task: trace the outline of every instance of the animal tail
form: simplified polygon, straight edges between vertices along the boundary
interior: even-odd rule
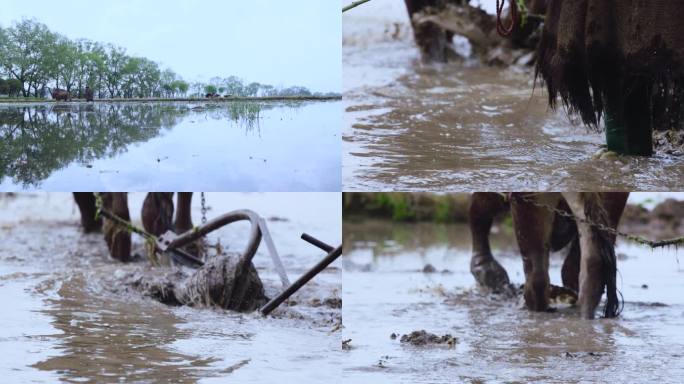
[[[621,313],[624,303],[618,297],[619,292],[616,287],[617,265],[617,261],[614,244],[615,240],[611,234],[592,224],[591,229],[593,238],[595,239],[602,264],[602,274],[606,291],[607,298],[604,309],[604,318],[611,318],[617,317]],[[602,203],[599,193],[583,193],[584,197],[584,211],[586,219],[592,223],[601,224],[609,228],[608,215]]]

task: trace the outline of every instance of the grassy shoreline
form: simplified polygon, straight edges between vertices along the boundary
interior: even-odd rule
[[[283,96],[279,97],[240,97],[218,98],[127,98],[97,99],[92,103],[117,103],[136,102],[140,103],[149,102],[224,102],[247,101],[252,101],[256,102],[263,101],[337,101],[342,100],[342,96]],[[69,103],[86,102],[85,99],[72,99],[70,102],[58,101],[51,99],[29,98],[0,98],[0,103],[63,103]]]
[[[457,193],[453,194],[415,193],[394,192],[390,193],[382,192],[362,192],[358,193],[343,193],[343,209],[346,217],[372,217],[402,222],[417,222],[424,221],[447,222],[467,222],[470,199],[470,194]]]

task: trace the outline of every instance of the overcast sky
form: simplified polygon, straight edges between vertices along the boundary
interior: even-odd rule
[[[0,25],[7,27],[23,17],[34,18],[48,26],[51,30],[73,38],[85,38],[126,47],[128,54],[146,57],[173,69],[187,80],[207,80],[211,77],[235,75],[249,82],[256,81],[277,86],[303,85],[315,91],[341,91],[341,2],[337,0],[129,0],[103,1],[80,0],[1,0]]]

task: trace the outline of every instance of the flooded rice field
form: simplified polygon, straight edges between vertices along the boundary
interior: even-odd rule
[[[343,369],[345,383],[511,383],[544,382],[552,383],[617,382],[642,383],[648,382],[679,383],[684,375],[684,274],[682,250],[668,249],[655,251],[621,241],[617,245],[619,275],[618,286],[625,299],[624,311],[618,319],[581,320],[577,309],[556,303],[556,313],[534,313],[523,309],[521,299],[491,295],[477,289],[469,270],[470,235],[467,226],[457,224],[441,225],[429,223],[400,224],[376,220],[346,220],[343,227],[344,235],[343,279],[344,323],[343,339],[347,341]],[[524,281],[521,261],[511,228],[501,224],[492,234],[492,243],[495,256],[507,270],[513,283],[520,284]],[[414,345],[401,342],[401,337],[422,329],[438,336],[451,335],[435,345]],[[561,255],[556,253],[551,259],[550,275],[552,284],[560,285]]]
[[[64,191],[77,190],[119,191],[170,190],[252,191],[339,191],[341,184],[339,173],[341,162],[339,154],[341,102],[200,102],[61,103],[53,104],[28,103],[0,105],[0,191],[29,190]]]
[[[173,307],[118,289],[119,277],[145,266],[145,262],[124,264],[110,260],[101,234],[83,235],[78,225],[78,212],[70,194],[0,195],[0,291],[5,303],[0,321],[0,349],[9,351],[0,362],[5,382],[225,382],[226,378],[244,383],[281,381],[303,383],[331,382],[339,377],[341,307],[337,304],[341,294],[341,271],[337,261],[294,296],[289,305],[280,307],[268,319],[256,314],[240,314],[218,309]],[[269,228],[291,282],[325,256],[320,250],[298,238],[304,231],[332,244],[341,243],[341,213],[339,194],[269,194],[231,194],[207,193],[208,218],[239,208],[253,209],[267,219]],[[253,260],[270,298],[283,288],[263,245]],[[236,223],[213,233],[209,239],[213,243],[218,238],[229,251],[243,249],[249,226],[245,223]],[[137,224],[144,194],[130,194],[131,215]],[[193,217],[199,222],[199,199],[194,199]],[[142,242],[134,236],[134,251],[142,253]],[[306,207],[298,203],[300,198],[306,198]]]
[[[343,15],[344,115],[343,142],[343,186],[348,191],[406,190],[502,191],[515,190],[555,191],[563,190],[681,190],[684,177],[684,156],[661,151],[651,158],[628,157],[595,159],[595,155],[605,141],[603,133],[593,132],[567,117],[565,111],[552,112],[547,107],[547,96],[540,85],[534,86],[534,68],[522,66],[505,68],[483,66],[471,59],[445,65],[422,65],[415,45],[403,1],[375,0]],[[469,50],[468,42],[456,39],[457,50],[465,55]]]

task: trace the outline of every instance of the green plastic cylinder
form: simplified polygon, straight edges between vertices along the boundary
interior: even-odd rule
[[[605,116],[605,128],[607,147],[608,150],[624,155],[628,155],[627,136],[625,127],[620,120],[616,118],[616,115],[606,111]]]

